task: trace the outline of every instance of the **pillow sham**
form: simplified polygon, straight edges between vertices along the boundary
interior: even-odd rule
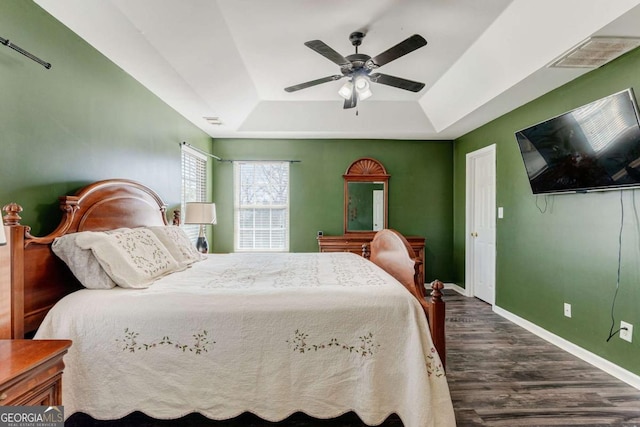
[[[59,237],[54,240],[51,247],[53,252],[67,265],[73,274],[84,287],[90,289],[110,289],[116,286],[116,284],[103,269],[91,250],[82,248],[77,245],[77,238],[87,232],[78,232]]]
[[[182,228],[175,226],[151,226],[146,228],[152,231],[162,244],[166,247],[177,262],[182,266],[189,266],[196,262],[206,259],[206,256],[198,251]]]
[[[170,273],[186,268],[179,265],[168,250],[151,231],[144,228],[128,229],[118,234],[109,234],[101,232],[86,233],[78,237],[77,244],[84,249],[90,249],[104,270],[118,286],[125,288],[145,288],[159,278]]]

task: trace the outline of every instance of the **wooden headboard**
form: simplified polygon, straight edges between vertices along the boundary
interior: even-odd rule
[[[29,226],[21,225],[19,213],[23,208],[13,202],[3,208],[7,213],[4,218],[4,222],[8,227],[8,239],[11,258],[11,336],[2,338],[21,338],[37,329],[48,311],[59,299],[82,287],[63,262],[51,252],[51,244],[54,239],[66,234],[82,231],[98,231],[126,227],[131,228],[143,226],[167,225],[166,206],[158,194],[147,187],[134,181],[121,179],[112,179],[93,183],[83,188],[73,195],[60,197],[60,208],[63,213],[60,223],[55,230],[46,236],[39,237],[31,236]]]

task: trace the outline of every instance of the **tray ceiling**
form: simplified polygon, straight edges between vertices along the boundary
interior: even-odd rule
[[[640,37],[640,0],[429,0],[352,0],[348,2],[331,0],[99,0],[35,0],[38,4],[191,121],[213,137],[262,138],[356,138],[453,139],[591,70],[546,68],[561,55],[593,35]],[[421,34],[429,44],[380,68],[380,72],[426,83],[426,87],[417,93],[372,83],[373,97],[359,103],[357,109],[345,110],[337,92],[344,81],[334,81],[289,94],[283,90],[288,86],[339,73],[339,66],[303,45],[306,41],[320,39],[344,56],[354,53],[348,34],[357,30],[367,33],[358,52],[374,56],[414,34]],[[221,124],[212,124],[204,118],[218,118]]]

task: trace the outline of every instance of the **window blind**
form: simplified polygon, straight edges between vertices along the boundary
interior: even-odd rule
[[[182,145],[182,181],[181,204],[181,220],[184,230],[191,240],[195,242],[198,236],[199,230],[199,226],[195,224],[184,224],[184,220],[186,212],[186,202],[202,202],[206,201],[206,173],[207,157],[196,151]]]
[[[238,161],[234,163],[235,201],[235,251],[289,251],[289,162]]]

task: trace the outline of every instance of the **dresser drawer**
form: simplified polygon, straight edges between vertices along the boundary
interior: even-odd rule
[[[0,340],[0,406],[25,406],[36,405],[57,406],[62,404],[61,393],[61,379],[64,366],[63,357],[72,342],[67,340]]]
[[[0,386],[0,405],[6,406],[11,405],[40,405],[42,401],[50,402],[54,402],[61,384],[61,374],[64,367],[62,360],[56,360],[40,366],[21,377],[16,378],[16,380]]]
[[[354,253],[358,255],[362,255],[362,243],[353,244],[347,241],[342,242],[332,242],[332,244],[326,245],[320,245],[320,252],[349,252]]]

